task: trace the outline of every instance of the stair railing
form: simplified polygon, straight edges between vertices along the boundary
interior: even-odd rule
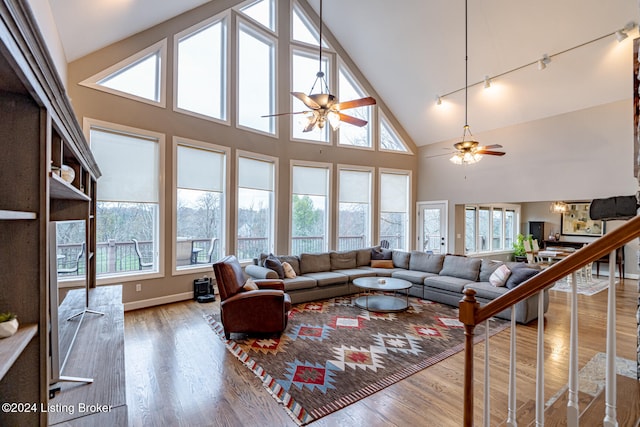
[[[576,271],[608,254],[610,258],[609,269],[610,286],[609,291],[607,329],[607,356],[606,383],[607,413],[604,420],[604,425],[615,425],[615,267],[616,249],[635,239],[640,238],[640,215],[630,220],[620,227],[610,232],[529,279],[514,289],[481,307],[474,297],[476,292],[472,289],[465,290],[465,295],[459,306],[459,318],[465,328],[464,404],[463,425],[469,427],[473,426],[473,409],[474,405],[473,386],[473,358],[473,344],[475,327],[504,310],[512,307],[511,346],[511,363],[509,383],[509,404],[507,426],[515,426],[515,377],[513,378],[515,370],[515,304],[538,293],[538,328],[536,394],[536,425],[544,425],[544,291],[558,280],[571,274],[573,288],[571,306],[571,353],[570,357],[568,425],[577,425],[577,383],[577,322]],[[488,425],[487,407],[489,398],[485,395],[485,425]],[[485,362],[485,376],[488,380],[489,366],[487,356]],[[484,346],[489,347],[488,338]],[[485,347],[485,354],[489,353]]]

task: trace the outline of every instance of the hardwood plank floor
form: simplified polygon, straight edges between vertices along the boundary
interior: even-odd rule
[[[125,352],[128,413],[130,426],[292,426],[296,425],[251,372],[233,357],[203,319],[203,314],[219,310],[218,302],[203,304],[188,301],[125,313]],[[312,426],[362,425],[375,426],[458,426],[462,424],[463,352],[449,358],[346,408],[314,422]],[[551,292],[551,304],[545,319],[545,401],[566,384],[568,376],[569,326],[568,294]],[[579,368],[583,367],[596,353],[605,351],[605,334],[607,295],[606,291],[592,296],[579,296]],[[535,391],[536,342],[537,322],[517,326],[517,401],[523,412],[531,412]],[[510,331],[506,330],[491,338],[491,425],[500,425],[506,417]],[[617,287],[617,356],[635,361],[637,285],[635,280],[627,280]],[[483,367],[484,343],[475,347],[475,425],[482,425]],[[640,418],[640,409],[628,401],[640,401],[640,390],[636,387],[637,395],[628,392],[634,387],[625,387],[623,392],[619,389],[618,406],[629,405],[635,409],[625,417],[625,422]],[[581,425],[602,425],[600,420],[582,420]]]

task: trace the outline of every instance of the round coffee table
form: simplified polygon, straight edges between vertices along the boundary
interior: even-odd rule
[[[395,296],[397,291],[410,289],[412,285],[409,281],[395,278],[364,277],[352,280],[354,285],[367,291],[367,293],[355,300],[355,305],[368,311],[381,312],[397,312],[406,310],[409,305],[409,294],[407,290],[405,299]],[[393,291],[394,295],[390,295],[372,294],[373,291]]]

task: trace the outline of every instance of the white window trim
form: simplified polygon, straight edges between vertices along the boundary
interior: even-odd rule
[[[381,142],[381,133],[378,129],[376,135],[377,147],[380,152],[408,155],[414,155],[413,151],[402,137],[393,123],[389,120],[389,116],[384,112],[382,108],[378,108],[378,116],[376,121],[378,128],[381,126],[383,121],[384,121],[388,124],[399,139],[407,151],[403,151],[391,150],[383,148]]]
[[[232,31],[230,30],[231,26],[231,8],[189,27],[175,34],[173,40],[173,111],[190,116],[229,126],[231,125],[230,96],[229,90],[231,77],[231,62],[230,58]],[[179,51],[178,46],[181,39],[206,27],[219,22],[223,22],[226,32],[224,52],[225,70],[226,75],[225,90],[225,119],[220,119],[184,109],[178,107],[178,62]]]
[[[475,226],[476,234],[475,238],[476,244],[476,251],[471,252],[467,252],[464,254],[471,256],[482,254],[505,254],[513,252],[513,247],[509,248],[503,247],[502,249],[494,250],[492,248],[492,237],[489,240],[489,245],[490,249],[487,251],[478,250],[478,239],[479,213],[480,209],[489,209],[489,235],[493,236],[493,213],[494,209],[499,209],[503,211],[502,232],[502,236],[503,244],[506,243],[505,229],[506,223],[506,211],[515,211],[514,228],[514,239],[520,232],[521,205],[512,204],[496,203],[494,204],[465,204],[464,207],[465,213],[467,208],[473,208],[476,210],[475,221]],[[466,238],[466,226],[465,228],[465,240]]]
[[[172,205],[172,243],[171,247],[172,255],[172,259],[171,263],[172,269],[171,275],[176,276],[197,273],[207,273],[212,271],[212,267],[208,264],[204,264],[192,266],[187,266],[177,270],[177,250],[176,246],[177,234],[177,165],[177,152],[178,146],[192,147],[218,153],[223,153],[225,156],[225,167],[227,172],[224,176],[229,176],[229,170],[231,153],[231,149],[227,147],[182,137],[174,136],[172,143],[172,155],[173,159],[172,166],[173,173],[172,184],[172,195],[174,203]],[[229,179],[225,179],[225,191],[223,199],[224,205],[222,209],[223,214],[222,223],[223,236],[220,242],[220,247],[222,255],[226,253],[227,243],[229,239],[227,235],[228,226],[227,222],[230,217],[229,213],[230,205],[229,201],[230,184]]]
[[[273,109],[272,115],[276,113],[279,102],[278,77],[279,73],[278,60],[278,53],[279,49],[277,36],[276,38],[272,32],[267,32],[257,27],[253,24],[254,20],[248,21],[243,14],[242,17],[238,16],[236,22],[236,30],[235,34],[236,40],[235,66],[236,74],[235,78],[236,84],[235,83],[236,127],[239,129],[271,137],[275,139],[279,139],[279,124],[278,117],[273,117],[274,128],[274,132],[272,133],[241,125],[239,122],[239,116],[240,106],[238,101],[240,88],[239,81],[239,74],[240,66],[239,61],[240,57],[239,52],[240,47],[239,38],[242,25],[255,37],[267,42],[272,43],[274,51],[272,56],[273,66],[273,80],[271,89],[273,93],[272,105]]]
[[[292,219],[293,217],[293,170],[294,166],[323,168],[327,170],[328,178],[327,188],[328,188],[327,200],[326,227],[327,250],[332,247],[329,241],[331,239],[332,221],[333,212],[332,210],[333,202],[332,186],[333,180],[333,164],[331,163],[307,161],[295,160],[291,159],[290,162],[289,174],[290,178],[289,201],[289,225],[288,253],[292,253],[293,223]]]
[[[340,201],[339,197],[340,191],[340,171],[349,171],[370,172],[370,192],[369,197],[370,201],[369,206],[370,213],[368,229],[370,242],[365,242],[365,246],[373,246],[373,234],[374,228],[373,224],[376,216],[374,209],[374,195],[376,194],[375,187],[375,167],[370,167],[342,164],[337,164],[337,174],[336,179],[337,183],[336,201],[336,221],[335,234],[336,248],[338,247],[340,222],[339,209]]]
[[[244,19],[249,21],[260,28],[266,32],[270,33],[272,36],[277,38],[278,24],[278,2],[274,0],[265,0],[270,2],[272,9],[274,24],[274,30],[268,27],[243,12],[241,9],[254,3],[256,3],[261,0],[248,0],[236,6],[233,9],[237,16],[240,16]]]
[[[166,94],[167,54],[167,40],[166,38],[124,59],[102,71],[80,82],[80,85],[121,97],[163,108],[166,108]],[[155,52],[159,52],[161,65],[160,63],[159,101],[152,100],[129,93],[110,88],[103,85],[98,84],[99,81]]]
[[[239,200],[239,175],[239,158],[245,158],[274,163],[274,191],[273,221],[272,228],[273,232],[272,241],[274,254],[277,247],[278,231],[278,200],[279,194],[278,190],[279,176],[279,158],[262,154],[241,150],[236,150],[235,169],[235,176],[236,180],[235,193],[236,200],[235,211],[235,218],[233,226],[235,247],[238,248],[238,240],[237,236],[238,232],[238,205],[237,200]]]
[[[377,241],[381,241],[380,232],[381,201],[382,193],[381,195],[382,186],[381,184],[382,174],[389,174],[404,175],[408,176],[408,181],[407,214],[406,236],[405,239],[407,246],[402,250],[412,251],[413,240],[411,232],[412,226],[415,223],[411,207],[414,206],[415,202],[413,196],[413,174],[411,170],[387,168],[378,168],[378,183],[379,181],[377,196],[377,207],[376,205],[378,222],[377,229]]]
[[[105,276],[97,278],[97,285],[104,285],[118,283],[125,283],[156,278],[161,278],[165,276],[165,265],[164,260],[166,236],[165,235],[165,205],[165,178],[166,174],[165,165],[165,134],[149,130],[131,127],[118,124],[85,117],[83,120],[83,130],[86,140],[90,142],[90,132],[93,127],[108,129],[136,135],[145,136],[157,140],[159,151],[159,163],[158,168],[159,172],[158,183],[159,187],[158,228],[158,271],[149,273],[145,272],[128,272],[117,275]]]

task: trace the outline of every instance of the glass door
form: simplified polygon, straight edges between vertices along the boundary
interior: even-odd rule
[[[417,206],[418,233],[417,242],[417,249],[426,252],[437,254],[446,254],[448,250],[447,233],[447,201],[440,201],[438,202],[419,202]]]

